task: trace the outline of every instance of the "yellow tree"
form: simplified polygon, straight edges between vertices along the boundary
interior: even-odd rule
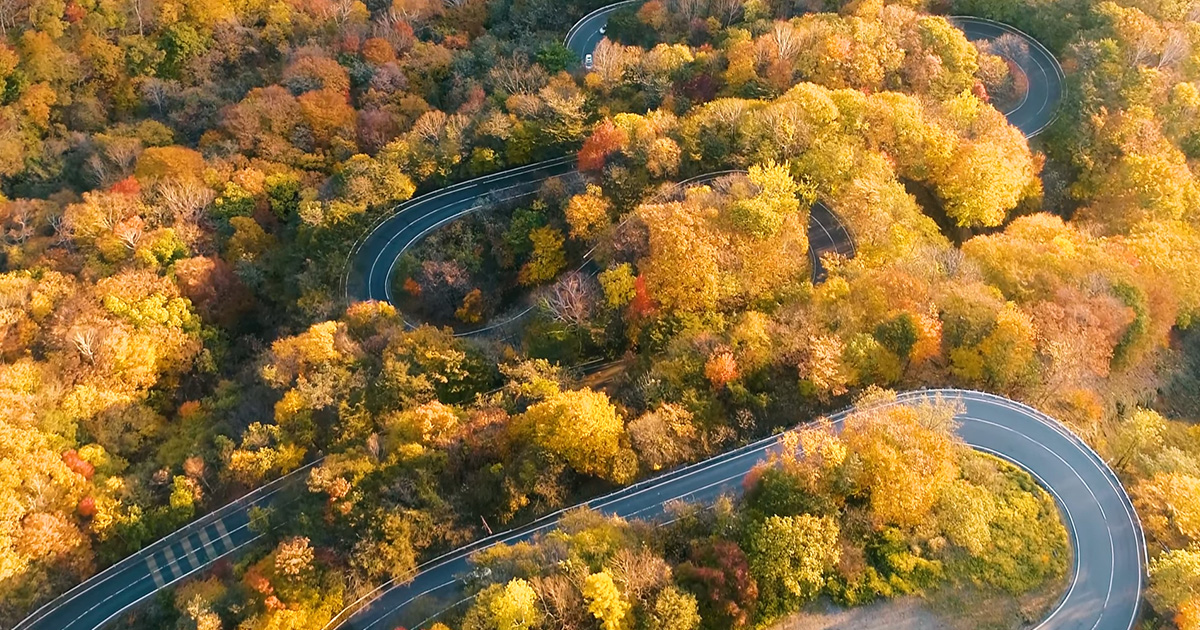
[[[610,205],[599,186],[589,184],[584,194],[576,195],[571,198],[565,210],[567,220],[570,227],[570,237],[578,239],[587,239],[593,237],[609,223]]]
[[[890,525],[915,527],[925,523],[946,486],[958,476],[954,438],[947,432],[924,426],[920,410],[912,406],[896,406],[874,411],[854,413],[846,422],[843,437],[850,451],[862,461],[857,473],[857,483],[869,491],[870,516],[877,526]]]
[[[1095,135],[1087,166],[1070,192],[1087,204],[1082,217],[1095,222],[1108,232],[1126,232],[1132,226],[1146,219],[1177,220],[1195,216],[1200,209],[1200,189],[1188,166],[1186,157],[1163,133],[1153,111],[1141,105],[1124,110],[1099,113],[1092,124]]]
[[[519,278],[521,283],[527,285],[541,284],[552,280],[566,265],[566,256],[563,248],[564,240],[561,232],[554,228],[547,226],[537,228],[530,232],[529,237],[533,244],[533,250],[529,261],[520,269]]]
[[[1200,274],[1194,273],[1200,266],[1200,231],[1185,221],[1147,221],[1134,226],[1126,241],[1142,263],[1148,266],[1171,287],[1171,294],[1179,303],[1178,325],[1187,327],[1200,315]]]
[[[1150,584],[1146,594],[1147,600],[1160,612],[1177,611],[1188,616],[1194,615],[1196,603],[1200,598],[1200,550],[1194,547],[1187,549],[1177,549],[1164,552],[1150,563]]]
[[[463,622],[462,630],[525,630],[539,625],[542,616],[537,593],[526,579],[514,578],[504,585],[494,584],[485,589],[476,598],[476,602],[468,612]]]
[[[605,296],[605,302],[610,309],[621,309],[630,303],[636,295],[636,280],[632,272],[632,268],[627,262],[599,273],[599,280]]]
[[[586,389],[560,391],[531,406],[516,424],[518,431],[525,433],[539,446],[562,457],[577,471],[620,482],[628,480],[636,471],[636,456],[622,443],[625,438],[624,422],[606,394]]]
[[[606,630],[623,630],[625,626],[624,622],[631,609],[631,605],[624,600],[611,575],[606,570],[586,576],[581,589],[588,604],[588,611],[601,622],[601,629]]]
[[[1173,547],[1181,547],[1200,541],[1200,478],[1176,472],[1157,474],[1150,478],[1139,482],[1132,490],[1132,498],[1149,536],[1161,543]]]
[[[974,556],[982,555],[991,541],[990,523],[999,510],[995,500],[990,492],[985,488],[974,485],[960,478],[945,486],[937,501],[935,510],[939,525],[953,543],[964,548]]]
[[[666,403],[655,410],[647,412],[629,423],[627,429],[633,446],[637,451],[643,464],[651,470],[657,471],[684,461],[692,455],[696,449],[698,440],[698,432],[693,420],[693,414],[681,406],[673,403]]]
[[[712,209],[696,208],[694,203],[686,206],[682,202],[644,205],[637,210],[649,229],[650,255],[638,264],[643,273],[650,296],[669,310],[702,311],[715,309],[723,295],[726,282],[720,271],[718,259],[724,244],[721,238],[708,229],[703,213],[711,213]]]
[[[200,178],[203,174],[205,163],[202,155],[195,150],[179,146],[168,146],[166,147],[151,147],[142,152],[138,159],[135,169],[135,176],[142,182],[155,182],[172,179]]]

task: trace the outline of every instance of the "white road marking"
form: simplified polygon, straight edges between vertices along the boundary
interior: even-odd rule
[[[437,586],[433,587],[414,596],[397,606],[395,610],[402,608],[409,603],[418,598],[445,587],[459,582],[459,579],[453,579]],[[385,615],[364,627],[363,630],[369,630],[384,620],[387,616]]]
[[[171,546],[168,546],[163,549],[164,556],[167,561],[166,568],[170,569],[170,568],[178,566],[179,562]],[[174,570],[171,569],[170,575],[174,575]]]
[[[198,567],[201,563],[195,553],[195,550],[190,540],[190,536],[185,536],[181,541],[181,546],[190,567]]]
[[[231,548],[234,546],[222,519],[218,519],[214,524],[215,527],[219,536],[219,539],[223,544],[226,549]]]
[[[160,570],[154,558],[153,554],[146,557],[146,565],[157,588],[160,589],[164,587],[166,582],[160,574]]]
[[[200,529],[200,533],[199,534],[201,545],[208,558],[213,558],[218,554],[213,546],[213,542],[206,527]]]

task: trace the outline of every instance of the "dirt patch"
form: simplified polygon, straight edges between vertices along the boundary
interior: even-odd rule
[[[771,630],[1018,630],[1031,627],[1044,618],[1061,597],[1067,581],[1062,578],[1035,593],[1016,597],[992,589],[978,589],[969,585],[947,586],[929,593],[926,597],[908,596],[848,609],[841,608],[826,599],[819,600],[802,612],[787,618],[772,626]]]
[[[1032,592],[1018,597],[994,590],[976,588],[970,585],[942,588],[930,594],[925,606],[956,630],[1014,630],[1032,627],[1048,616],[1051,610],[1061,599],[1066,586],[1065,577]]]
[[[914,596],[882,601],[869,605],[848,609],[842,609],[827,601],[815,603],[808,611],[794,615],[773,626],[771,630],[958,630],[954,626],[932,611],[922,599]]]

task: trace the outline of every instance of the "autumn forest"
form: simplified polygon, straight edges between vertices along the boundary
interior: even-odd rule
[[[1020,467],[972,448],[955,434],[956,401],[896,405],[898,392],[944,387],[986,391],[1025,403],[1061,421],[1114,469],[1139,515],[1149,558],[1140,629],[1200,630],[1200,106],[1200,3],[1195,0],[648,0],[616,9],[586,59],[562,42],[571,27],[605,0],[0,0],[0,627],[10,627],[77,584],[194,520],[278,479],[282,499],[246,510],[254,541],[114,617],[112,627],[193,630],[324,630],[382,583],[405,583],[422,562],[576,504],[775,435],[778,443],[729,492],[706,504],[672,501],[656,521],[571,509],[551,531],[472,553],[457,605],[388,626],[473,630],[708,630],[770,627],[819,601],[846,608],[915,596],[943,610],[986,602],[962,627],[1031,627],[1059,599],[1072,572],[1072,535],[1051,493]],[[466,198],[460,215],[414,224],[408,249],[383,261],[382,300],[356,298],[354,261],[367,235],[422,197],[542,162],[554,171],[527,188]],[[1013,35],[973,42],[946,15],[986,17],[1024,31],[1062,63],[1062,98],[1036,136],[1005,117],[1037,88],[1020,64],[1031,44]],[[816,252],[820,217],[834,217],[846,248]]]

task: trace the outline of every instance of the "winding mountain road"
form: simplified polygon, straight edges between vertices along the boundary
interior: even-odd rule
[[[406,250],[418,243],[424,236],[453,220],[480,209],[493,200],[532,197],[546,180],[574,173],[574,161],[567,156],[478,178],[412,199],[399,206],[386,218],[373,227],[353,250],[348,261],[345,282],[347,300],[360,301],[365,300],[392,301],[392,280],[397,262]],[[850,232],[837,216],[823,203],[817,202],[811,207],[809,223],[810,251],[815,281],[824,277],[824,271],[819,258],[828,251],[848,257],[854,257],[854,244]],[[724,171],[720,173],[699,176],[683,183],[701,183],[715,175],[733,174],[739,171]]]
[[[564,40],[564,45],[575,53],[581,64],[587,55],[592,53],[604,35],[601,31],[607,24],[611,14],[627,6],[642,4],[646,0],[625,0],[598,8],[581,19],[569,30]]]
[[[1026,50],[1014,51],[1008,59],[1015,64],[1028,79],[1028,89],[1019,102],[1011,109],[1004,112],[1010,123],[1022,131],[1027,138],[1032,138],[1046,129],[1054,120],[1065,89],[1065,76],[1060,64],[1053,54],[1034,38],[1012,26],[984,18],[969,16],[949,16],[948,20],[963,32],[969,41],[995,40],[1009,34]],[[563,43],[582,60],[595,49],[605,35],[599,31],[606,26],[611,14],[630,5],[637,4],[643,0],[628,0],[597,9],[583,18],[569,32]]]
[[[987,394],[950,390],[902,393],[899,404],[935,396],[957,397],[966,403],[958,433],[972,447],[998,455],[1029,471],[1051,492],[1062,509],[1076,552],[1070,589],[1060,604],[1038,630],[1130,630],[1137,617],[1145,567],[1145,546],[1135,514],[1114,473],[1082,441],[1053,420],[1023,405]],[[99,628],[156,593],[253,543],[260,535],[250,529],[250,507],[276,504],[285,486],[305,476],[302,469],[198,520],[85,581],[21,621],[15,630],[90,630]],[[433,230],[491,200],[532,195],[545,179],[573,173],[573,159],[562,158],[477,178],[408,201],[376,225],[355,247],[345,270],[346,298],[390,300],[389,280],[400,254]],[[412,581],[402,585],[387,584],[334,621],[345,628],[388,630],[398,621],[415,627],[456,599],[469,554],[490,544],[523,540],[555,526],[558,513],[522,529],[484,539],[424,564]],[[775,442],[767,439],[588,502],[591,508],[625,517],[661,516],[666,503],[676,499],[704,501],[739,489],[742,478]],[[952,20],[974,40],[1014,33],[1028,42],[1030,55],[1017,61],[1030,80],[1029,94],[1006,116],[1030,137],[1051,123],[1063,89],[1062,71],[1051,54],[1035,41],[1009,27],[984,20],[957,17]],[[811,208],[810,243],[815,279],[820,279],[819,255],[828,250],[852,257],[855,248],[849,232],[826,206],[818,203]],[[627,2],[596,10],[573,28],[566,43],[582,57],[594,48],[609,14]]]
[[[893,405],[938,399],[957,399],[964,404],[956,433],[967,445],[1007,460],[1032,474],[1054,497],[1062,512],[1075,554],[1068,592],[1036,630],[1131,630],[1138,616],[1145,562],[1145,547],[1140,526],[1129,499],[1112,470],[1080,439],[1056,421],[1027,406],[994,395],[961,390],[925,390],[902,393]],[[398,626],[418,629],[430,623],[437,614],[470,600],[462,596],[463,578],[471,574],[470,554],[496,544],[526,541],[555,527],[561,512],[546,517],[526,527],[485,539],[423,564],[411,582],[385,585],[362,601],[361,606],[328,626],[349,630],[389,630]],[[590,509],[625,518],[661,518],[667,504],[675,500],[708,502],[723,494],[740,493],[743,477],[778,443],[774,436],[585,503]],[[848,413],[844,411],[830,417],[838,426]]]
[[[1028,139],[1042,133],[1054,120],[1065,91],[1065,75],[1058,61],[1053,54],[1034,38],[1009,25],[982,18],[967,16],[954,16],[947,19],[962,31],[970,41],[994,41],[1003,36],[1010,36],[1021,43],[1023,50],[1008,58],[1024,73],[1028,81],[1028,87],[1025,94],[1015,106],[1004,113],[1010,123],[1022,131]]]

